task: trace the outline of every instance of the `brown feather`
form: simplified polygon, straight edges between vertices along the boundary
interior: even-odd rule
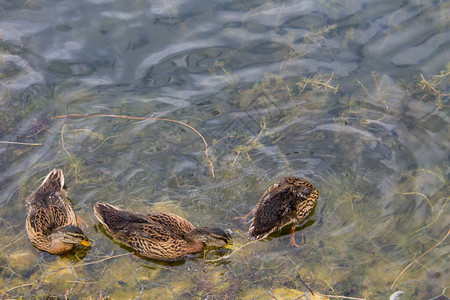
[[[59,228],[72,225],[77,227],[77,222],[75,214],[67,198],[66,193],[63,188],[64,184],[64,176],[61,169],[53,169],[46,177],[42,183],[27,199],[27,208],[26,231],[29,239],[34,246],[41,250],[54,254],[61,254],[69,251],[75,245],[71,243],[65,243],[61,241],[52,241],[49,236]]]
[[[264,193],[256,207],[255,215],[251,222],[249,229],[248,236],[252,240],[264,238],[273,232],[279,230],[286,225],[299,222],[306,218],[312,210],[318,198],[318,191],[313,185],[305,180],[295,177],[282,178],[278,183],[273,185]]]
[[[97,218],[103,225],[108,233],[118,241],[132,248],[138,253],[143,256],[154,259],[167,260],[174,260],[186,256],[187,254],[199,252],[204,248],[205,242],[198,240],[193,240],[188,237],[190,233],[197,230],[190,222],[179,216],[170,213],[158,212],[150,214],[127,211],[106,203],[96,203],[94,207],[94,212]]]

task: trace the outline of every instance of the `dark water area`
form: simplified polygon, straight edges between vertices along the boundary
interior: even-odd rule
[[[397,299],[449,299],[448,283],[449,177],[450,4],[445,1],[318,1],[117,1],[111,0],[49,1],[0,1],[0,298],[57,297],[61,298],[164,299],[325,299],[335,296],[350,299],[387,299],[397,290],[405,293]],[[98,201],[137,211],[165,211],[181,215],[197,226],[212,226],[231,230],[233,243],[225,249],[211,248],[178,262],[162,262],[133,256],[128,249],[109,239],[95,217],[92,207]],[[54,256],[33,248],[25,233],[26,199],[53,167],[64,169],[66,188],[77,216],[86,222],[85,234],[95,242],[91,249],[77,248],[65,256]],[[246,236],[247,226],[235,221],[252,209],[266,189],[282,177],[294,175],[310,180],[321,193],[313,214],[295,230],[300,249],[289,246],[289,227],[251,244]],[[80,117],[56,118],[75,113]]]

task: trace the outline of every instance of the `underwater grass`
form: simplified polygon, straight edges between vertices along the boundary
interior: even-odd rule
[[[262,241],[247,243],[244,226],[232,224],[232,219],[247,212],[272,180],[263,169],[269,165],[270,174],[299,172],[303,166],[302,161],[292,159],[283,143],[300,129],[307,137],[306,151],[311,151],[313,158],[321,140],[319,136],[310,136],[311,129],[307,124],[334,114],[333,127],[371,131],[380,122],[392,122],[403,115],[402,104],[409,102],[420,105],[426,100],[439,109],[445,108],[446,94],[441,91],[445,76],[428,81],[441,96],[440,101],[434,90],[420,82],[408,84],[411,89],[402,94],[398,86],[384,77],[372,74],[375,89],[367,88],[366,83],[356,82],[352,95],[342,88],[339,78],[332,74],[320,74],[310,77],[285,79],[275,75],[267,75],[266,80],[248,87],[233,87],[237,105],[243,110],[255,111],[251,125],[241,130],[232,127],[217,139],[209,141],[212,145],[211,173],[225,184],[187,192],[174,206],[192,218],[201,218],[205,223],[216,216],[235,230],[234,243],[224,255],[211,250],[175,265],[137,259],[107,239],[97,235],[92,227],[88,231],[89,235],[98,237],[98,246],[120,251],[89,251],[84,258],[75,257],[61,258],[42,255],[29,245],[24,235],[14,235],[15,227],[23,226],[8,218],[2,221],[12,228],[2,235],[3,244],[1,262],[2,292],[4,297],[35,295],[86,295],[123,297],[127,291],[134,297],[149,297],[154,294],[163,297],[214,297],[223,299],[260,297],[269,299],[286,297],[360,299],[390,295],[389,286],[405,290],[408,296],[415,292],[414,284],[419,286],[418,297],[445,292],[434,287],[428,295],[423,291],[430,283],[439,286],[445,276],[426,274],[428,269],[438,274],[445,261],[445,237],[439,240],[448,228],[445,217],[449,196],[445,167],[408,169],[406,162],[399,160],[399,172],[393,172],[374,162],[366,167],[370,170],[380,168],[393,182],[386,193],[375,185],[378,179],[362,173],[356,158],[362,149],[389,142],[389,137],[372,136],[355,139],[346,130],[336,130],[327,142],[328,150],[343,154],[333,171],[322,176],[319,204],[312,219],[313,224],[304,229],[306,245],[301,249],[286,248],[287,234],[280,233]],[[86,163],[86,155],[101,155],[119,133],[105,134],[73,124],[63,123],[60,132],[53,132],[61,146],[57,151],[62,158],[69,154],[69,161],[61,159],[68,167],[68,178],[73,178],[71,190],[83,194],[83,186],[98,186],[104,198],[127,199],[130,193],[108,175],[101,176]],[[86,136],[91,151],[70,150],[77,136]],[[196,201],[198,195],[204,199],[222,198],[219,208]],[[137,197],[127,201],[139,209],[149,204]],[[89,200],[78,207],[82,215],[88,215]],[[271,160],[265,160],[262,150],[272,149]],[[30,188],[21,188],[20,197],[25,198]],[[206,176],[197,174],[197,184],[204,182]],[[206,155],[208,134],[205,129],[204,145]],[[156,209],[168,209],[164,203],[156,205]],[[22,211],[22,207],[13,207],[10,211]],[[28,180],[34,185],[38,180],[34,177]],[[16,247],[25,247],[25,252],[18,251]],[[49,162],[43,162],[39,167],[49,166]],[[99,186],[107,184],[109,192]],[[388,103],[392,97],[398,102]],[[93,115],[92,118],[111,115]]]

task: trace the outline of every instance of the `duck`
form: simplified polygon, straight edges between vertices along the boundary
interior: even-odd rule
[[[276,183],[269,187],[269,189],[263,194],[258,203],[244,218],[254,215],[250,221],[250,225],[248,231],[248,238],[253,241],[263,239],[272,233],[281,229],[287,225],[299,223],[306,219],[315,206],[319,195],[318,191],[309,181],[293,176],[282,178]],[[290,232],[290,244],[295,247],[301,247],[296,243],[294,234],[296,226],[292,226]]]
[[[26,222],[26,231],[29,241],[38,249],[52,254],[59,255],[64,254],[70,251],[77,243],[87,247],[92,246],[89,240],[78,226],[76,216],[72,207],[68,200],[66,191],[64,189],[64,177],[62,169],[53,169],[46,177],[42,183],[26,200],[27,213]]]
[[[175,214],[163,212],[145,213],[141,213],[124,210],[107,203],[96,203],[94,206],[94,213],[96,217],[105,229],[107,233],[117,241],[133,249],[138,255],[152,259],[167,261],[179,260],[190,254],[194,254],[203,250],[205,246],[224,247],[230,240],[229,235],[223,230],[219,228],[200,227],[196,227],[185,219]]]

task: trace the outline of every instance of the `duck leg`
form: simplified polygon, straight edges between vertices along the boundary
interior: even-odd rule
[[[290,230],[290,246],[292,246],[298,248],[303,247],[303,245],[298,245],[295,240],[295,230],[296,226],[292,226]],[[303,242],[303,232],[302,234],[302,244]]]
[[[238,220],[243,223],[241,224],[244,225],[247,223],[247,219],[254,216],[256,211],[256,207],[254,208],[248,213],[242,217],[236,217],[232,219],[237,220]]]

